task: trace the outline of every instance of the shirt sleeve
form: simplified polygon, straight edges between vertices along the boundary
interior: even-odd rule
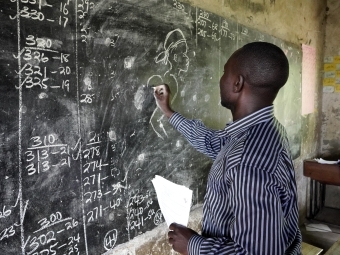
[[[209,129],[199,120],[191,120],[187,119],[180,114],[176,112],[170,117],[169,121],[174,127],[176,129],[187,139],[191,146],[192,146],[200,152],[204,154],[213,159],[215,159],[217,155],[221,149],[222,145],[222,139],[217,136],[217,132],[215,130]]]
[[[286,247],[284,247],[285,236],[283,237],[282,230],[285,224],[281,205],[278,195],[278,183],[272,175],[263,170],[255,169],[251,167],[243,166],[236,169],[233,182],[231,183],[229,197],[231,212],[231,223],[228,230],[226,230],[227,236],[223,237],[212,237],[206,238],[202,236],[196,235],[190,238],[188,246],[188,255],[205,255],[207,254],[232,255],[284,254]],[[221,212],[223,205],[216,205],[216,211]]]

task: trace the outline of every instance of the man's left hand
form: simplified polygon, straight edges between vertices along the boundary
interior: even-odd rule
[[[191,236],[197,234],[197,232],[182,225],[176,223],[172,223],[169,227],[170,231],[168,233],[168,240],[174,250],[184,255],[188,255],[187,247],[188,245],[189,240]]]

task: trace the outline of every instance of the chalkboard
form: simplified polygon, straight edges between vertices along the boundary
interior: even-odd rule
[[[193,205],[201,203],[204,195],[207,175],[212,162],[194,150],[171,126],[156,107],[152,86],[163,83],[170,84],[173,108],[189,118],[201,118],[210,128],[222,128],[231,118],[230,113],[220,106],[218,83],[224,64],[232,52],[246,43],[253,41],[268,41],[280,46],[288,56],[291,68],[289,81],[276,100],[276,115],[288,130],[294,157],[300,154],[301,62],[301,52],[299,47],[195,7],[173,0],[121,0],[117,1],[65,0],[2,0],[0,16],[1,69],[0,86],[0,254],[102,254],[120,244],[126,242],[164,222],[151,181],[156,174],[188,187],[194,191]]]

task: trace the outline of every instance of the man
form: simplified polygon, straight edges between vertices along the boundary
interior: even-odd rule
[[[244,46],[232,54],[224,67],[224,73],[220,80],[220,88],[221,104],[232,111],[233,122],[228,124],[224,130],[217,131],[206,128],[199,120],[188,120],[178,113],[173,111],[169,103],[170,92],[167,85],[156,86],[154,95],[158,106],[176,129],[185,136],[192,146],[214,160],[208,179],[203,209],[202,236],[190,229],[175,223],[171,224],[168,235],[170,243],[175,251],[185,255],[221,254],[231,254],[266,255],[300,254],[301,236],[298,226],[298,213],[295,175],[285,130],[273,115],[273,102],[280,88],[286,83],[289,73],[289,66],[287,58],[280,48],[272,44],[264,42],[254,42]]]

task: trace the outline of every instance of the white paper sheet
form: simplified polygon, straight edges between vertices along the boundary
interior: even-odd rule
[[[157,196],[160,208],[168,226],[172,223],[177,223],[182,225],[187,226],[189,218],[192,196],[192,191],[184,186],[173,183],[160,176],[156,175],[152,182],[156,191]]]
[[[306,224],[306,229],[307,231],[324,232],[332,232],[330,228],[327,225],[323,224],[317,224],[309,223],[311,224]]]
[[[321,164],[336,164],[340,163],[340,160],[336,161],[331,161],[325,160],[321,158],[315,158],[314,160]]]

